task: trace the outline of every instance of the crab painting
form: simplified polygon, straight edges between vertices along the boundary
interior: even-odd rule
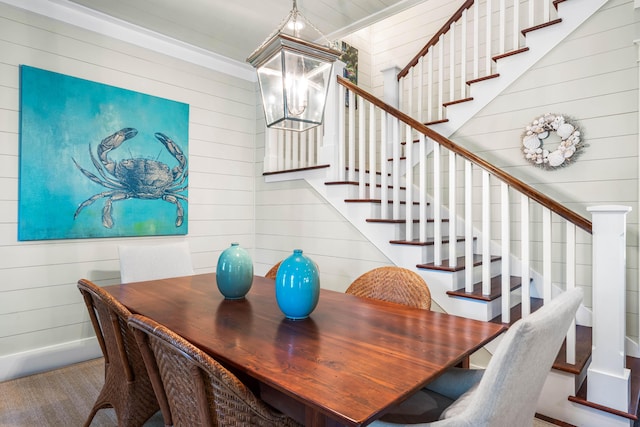
[[[172,169],[166,164],[159,161],[145,158],[129,158],[117,162],[112,160],[108,156],[110,152],[138,134],[136,129],[128,127],[120,130],[102,140],[96,149],[97,159],[94,155],[90,144],[89,149],[92,162],[99,176],[82,167],[73,159],[74,163],[84,175],[92,181],[108,189],[92,196],[81,203],[73,215],[75,220],[82,210],[102,198],[106,198],[102,213],[102,225],[106,228],[112,228],[114,224],[112,216],[112,203],[133,198],[146,200],[159,199],[176,205],[176,217],[175,226],[180,227],[184,220],[184,210],[180,201],[188,201],[187,197],[181,194],[189,187],[185,183],[188,176],[187,160],[181,148],[170,138],[164,134],[158,132],[153,135],[179,163]]]

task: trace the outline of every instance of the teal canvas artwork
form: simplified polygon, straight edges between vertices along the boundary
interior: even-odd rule
[[[20,241],[137,236],[183,235],[188,233],[188,139],[189,105],[183,103],[23,65],[20,69],[20,147],[18,237]]]

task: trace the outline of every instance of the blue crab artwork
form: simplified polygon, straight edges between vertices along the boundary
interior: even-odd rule
[[[182,227],[184,220],[184,211],[181,201],[187,202],[188,198],[181,193],[187,190],[188,186],[186,182],[188,175],[187,159],[179,145],[166,135],[157,131],[154,136],[177,161],[177,165],[172,168],[163,162],[147,158],[127,158],[116,162],[109,157],[109,152],[117,149],[123,144],[138,134],[138,129],[126,127],[104,138],[97,147],[95,156],[89,144],[89,154],[98,175],[82,167],[76,160],[72,159],[74,163],[87,178],[107,189],[92,196],[80,203],[74,214],[74,220],[79,216],[83,209],[104,198],[105,202],[102,211],[102,225],[106,228],[111,228],[115,225],[112,215],[112,206],[114,202],[119,202],[134,198],[148,200],[160,199],[176,206],[176,214],[175,227]]]

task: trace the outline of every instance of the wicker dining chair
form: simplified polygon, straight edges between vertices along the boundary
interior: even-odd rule
[[[353,281],[345,292],[348,294],[407,305],[407,306],[429,310],[431,307],[431,294],[428,286],[424,279],[415,272],[401,267],[393,266],[386,266],[371,270],[363,274]]]
[[[80,279],[77,284],[87,306],[90,319],[103,354],[105,363],[105,381],[102,389],[84,425],[86,427],[90,425],[98,410],[105,408],[114,408],[118,422],[118,426],[122,427],[126,426],[135,427],[141,426],[160,409],[154,391],[132,331],[127,326],[128,319],[131,314],[126,308],[100,287],[86,279]]]
[[[283,261],[280,261],[274,265],[265,275],[265,278],[274,279],[276,278],[277,273],[278,269],[282,262]]]
[[[171,412],[171,417],[175,426],[201,426],[292,427],[303,427],[299,423],[272,408],[258,398],[232,373],[211,357],[174,332],[151,319],[140,315],[133,315],[129,320],[153,383],[160,392],[159,399],[166,399]]]

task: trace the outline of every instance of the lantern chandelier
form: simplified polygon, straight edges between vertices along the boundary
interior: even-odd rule
[[[246,59],[256,69],[260,88],[267,127],[297,131],[305,131],[322,123],[327,94],[334,62],[341,54],[312,23],[298,11],[296,0],[293,0],[293,8],[283,20],[280,26]],[[327,43],[327,47],[301,39],[299,33],[305,24],[311,26]],[[293,34],[286,34],[285,29],[291,30]]]

